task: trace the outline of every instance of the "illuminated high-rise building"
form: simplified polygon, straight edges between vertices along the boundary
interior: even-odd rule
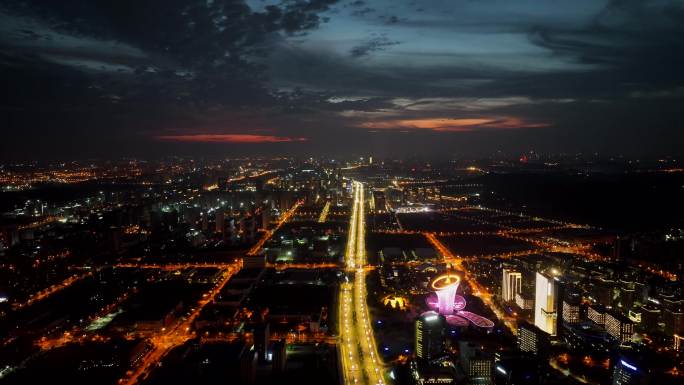
[[[605,326],[606,332],[621,343],[632,341],[632,336],[634,333],[634,323],[628,318],[621,314],[614,311],[607,311],[605,317]]]
[[[577,303],[570,300],[564,300],[562,305],[563,307],[563,316],[562,314],[563,321],[569,324],[575,324],[580,322],[580,305]]]
[[[517,342],[518,350],[537,355],[548,351],[550,344],[549,337],[547,333],[534,325],[524,322],[518,324]]]
[[[581,318],[582,318],[580,314],[582,305],[581,304],[582,297],[580,293],[576,290],[572,290],[568,289],[570,290],[565,290],[561,298],[560,294],[561,294],[559,289],[559,299],[562,299],[562,304],[560,305],[562,308],[559,316],[562,322],[566,324],[575,324],[579,323]]]
[[[606,315],[606,310],[604,306],[599,304],[595,305],[592,305],[588,307],[587,314],[587,318],[596,324],[596,325],[603,326],[605,325]]]
[[[465,341],[459,342],[460,362],[463,370],[468,378],[468,384],[487,385],[492,384],[493,378],[493,369],[494,361],[492,355],[482,350],[480,345]]]
[[[446,320],[443,315],[431,311],[423,314],[415,321],[415,350],[417,358],[429,361],[435,358],[443,353],[444,349]]]
[[[648,379],[648,371],[638,365],[634,358],[621,355],[617,357],[613,370],[613,374],[612,385],[639,385],[647,383]]]
[[[534,299],[535,298],[530,295],[525,294],[521,293],[517,293],[515,297],[515,302],[517,306],[524,310],[532,310],[534,307]]]
[[[535,302],[534,325],[550,335],[555,336],[557,332],[557,286],[555,280],[551,277],[539,272],[536,273],[535,298]]]
[[[505,302],[514,302],[516,295],[521,292],[522,280],[522,276],[520,272],[515,271],[507,269],[503,269],[502,294],[502,300]]]

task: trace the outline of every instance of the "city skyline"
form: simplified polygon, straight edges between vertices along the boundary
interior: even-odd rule
[[[62,382],[143,385],[186,382],[208,385],[230,382],[253,385],[280,383],[362,385],[486,384],[573,385],[675,384],[684,382],[684,291],[681,171],[673,170],[672,161],[597,163],[593,160],[539,158],[530,154],[530,158],[495,162],[429,162],[406,159],[259,157],[209,160],[177,157],[154,161],[133,160],[5,164],[0,170],[0,385],[38,383],[54,379]],[[528,178],[561,184],[559,193],[545,193]],[[620,198],[629,189],[638,199]],[[624,214],[616,219],[609,203]],[[646,212],[659,211],[647,221]]]

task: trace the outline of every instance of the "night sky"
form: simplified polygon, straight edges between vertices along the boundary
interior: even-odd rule
[[[380,156],[422,155],[445,156],[486,156],[498,151],[513,155],[526,151],[662,156],[684,154],[684,3],[680,0],[515,0],[317,0],[303,1],[247,0],[62,0],[58,1],[4,1],[0,4],[1,156],[7,159],[45,159],[128,156],[264,154],[322,155],[373,154]]]

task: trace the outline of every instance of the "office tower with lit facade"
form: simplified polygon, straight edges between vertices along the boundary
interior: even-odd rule
[[[539,328],[553,337],[557,334],[557,285],[553,277],[537,271],[535,283],[535,301],[534,324]]]
[[[534,308],[534,297],[530,295],[522,293],[518,293],[515,297],[515,302],[518,307],[523,310],[533,310]]]
[[[415,351],[418,359],[429,361],[441,355],[444,351],[445,333],[446,321],[444,316],[434,312],[426,312],[419,317],[415,323]]]
[[[563,321],[569,324],[575,324],[580,322],[580,304],[570,299],[563,300]]]
[[[514,302],[517,294],[521,292],[522,281],[522,277],[521,273],[510,269],[504,268],[503,270],[502,293],[502,300],[505,302]]]
[[[559,328],[563,325],[560,324],[571,325],[578,324],[583,317],[581,315],[583,307],[581,303],[582,299],[581,293],[575,289],[564,290],[565,285],[561,282],[559,293],[559,299],[562,299],[562,302],[559,306],[560,313],[558,316],[560,320]],[[561,296],[561,291],[564,294]]]
[[[640,385],[648,383],[648,373],[644,369],[639,367],[636,361],[632,358],[621,355],[619,355],[615,361],[615,364],[613,370],[613,374],[612,385]]]
[[[519,351],[538,355],[542,355],[546,354],[550,346],[549,335],[544,331],[534,325],[525,322],[521,322],[518,324],[517,345]]]
[[[459,343],[460,361],[462,368],[468,379],[468,384],[489,385],[493,383],[493,373],[494,363],[493,356],[487,352],[483,351],[479,345],[466,341],[462,341]]]
[[[604,326],[606,317],[606,311],[605,307],[599,304],[589,305],[587,312],[587,318],[599,326]]]
[[[631,342],[634,331],[634,323],[627,317],[615,311],[607,311],[605,317],[605,328],[607,333],[621,343]]]

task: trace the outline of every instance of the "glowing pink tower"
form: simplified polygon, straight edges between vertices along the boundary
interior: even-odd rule
[[[460,277],[452,274],[447,274],[439,277],[432,282],[432,287],[437,295],[437,304],[438,312],[444,316],[454,314],[456,294],[460,281]]]
[[[474,313],[463,310],[466,306],[466,301],[464,297],[456,294],[461,278],[457,275],[447,273],[434,279],[431,286],[436,292],[427,297],[426,301],[428,306],[432,309],[437,310],[439,314],[444,316],[449,324],[453,326],[468,326],[470,323],[483,328],[491,328],[495,325],[492,321]]]

